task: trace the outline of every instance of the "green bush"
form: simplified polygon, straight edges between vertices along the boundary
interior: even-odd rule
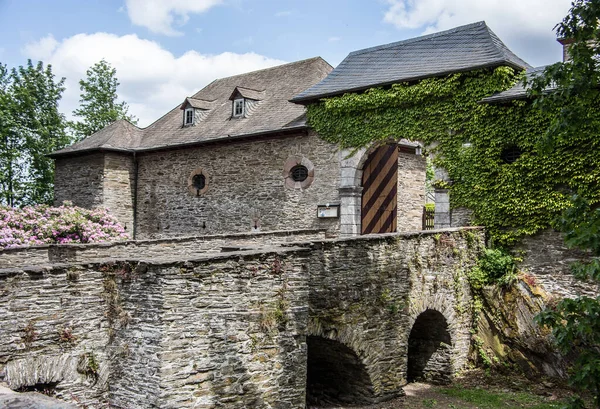
[[[477,264],[469,273],[469,281],[473,289],[478,290],[484,286],[494,283],[498,283],[502,285],[509,284],[513,281],[516,276],[517,267],[514,258],[502,249],[485,249],[479,258]]]

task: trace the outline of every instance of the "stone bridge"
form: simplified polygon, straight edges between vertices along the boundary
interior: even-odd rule
[[[131,246],[131,254],[119,260],[84,260],[43,263],[32,267],[4,268],[0,272],[0,374],[12,389],[49,389],[58,397],[89,408],[304,408],[308,403],[370,403],[402,395],[405,383],[419,378],[444,383],[467,362],[472,322],[471,295],[466,275],[483,245],[483,231],[475,228],[437,231],[278,243],[265,247],[222,253],[192,250],[155,256],[164,242]],[[84,250],[93,255],[93,245]]]

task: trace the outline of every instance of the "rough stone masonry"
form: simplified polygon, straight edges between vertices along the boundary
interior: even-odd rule
[[[59,398],[87,408],[304,408],[307,398],[324,402],[335,400],[378,401],[401,395],[407,376],[409,333],[425,311],[440,313],[440,331],[449,334],[451,345],[440,345],[439,367],[423,368],[420,377],[450,375],[464,366],[468,353],[471,318],[471,295],[465,274],[483,245],[483,232],[478,228],[325,240],[230,253],[198,253],[193,256],[146,260],[142,250],[135,259],[91,261],[0,270],[0,373],[11,388],[47,387]],[[306,377],[319,361],[325,366],[320,368],[357,386],[353,392],[336,389],[335,384],[322,384],[317,392]],[[315,348],[342,366],[331,366],[310,354]]]

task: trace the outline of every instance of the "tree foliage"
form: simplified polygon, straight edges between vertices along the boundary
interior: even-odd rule
[[[119,84],[116,74],[116,69],[103,59],[89,68],[86,72],[87,77],[79,82],[81,92],[80,107],[73,111],[73,116],[81,118],[81,121],[72,123],[71,125],[78,139],[84,138],[94,133],[108,125],[118,120],[124,119],[134,124],[137,124],[137,120],[134,116],[128,115],[128,105],[125,101],[118,102],[117,88]]]
[[[71,142],[65,131],[65,119],[58,109],[58,103],[64,90],[64,79],[56,80],[50,65],[44,66],[41,61],[35,65],[29,60],[26,66],[21,66],[10,71],[6,66],[0,65],[0,204],[15,206],[37,203],[51,203],[53,196],[53,162],[45,155],[67,145]]]
[[[575,0],[569,13],[557,27],[557,36],[572,42],[569,49],[570,61],[546,67],[544,74],[532,81],[532,95],[537,98],[535,104],[542,112],[555,112],[541,141],[542,146],[549,151],[574,138],[584,138],[590,141],[590,148],[595,156],[600,156],[600,116],[597,111],[600,103],[600,0]],[[600,408],[600,296],[594,297],[581,296],[574,299],[564,299],[555,306],[546,310],[537,317],[538,322],[551,328],[559,348],[565,353],[576,352],[576,358],[570,378],[573,385],[592,394],[595,407]],[[565,233],[566,245],[589,251],[592,255],[589,260],[573,264],[572,269],[576,277],[600,284],[600,205],[597,197],[600,186],[597,180],[590,178],[582,188],[574,189],[571,204],[557,221],[556,226]],[[571,402],[571,408],[583,408],[584,404],[580,397]]]
[[[583,133],[558,141],[554,150],[543,149],[538,143],[559,107],[553,107],[543,112],[524,100],[500,104],[482,104],[481,99],[511,86],[521,77],[510,68],[500,67],[493,70],[487,69],[422,80],[416,83],[396,84],[387,89],[375,88],[360,94],[354,93],[328,99],[308,107],[308,122],[325,140],[347,147],[359,147],[392,138],[424,141],[435,155],[434,164],[447,170],[451,184],[437,183],[451,189],[451,202],[454,207],[462,206],[472,210],[477,224],[484,225],[497,245],[507,247],[523,236],[532,234],[551,226],[552,222],[568,206],[571,191],[585,191],[592,200],[600,200],[600,192],[592,187],[600,182],[600,157],[597,153],[598,141]],[[516,161],[508,163],[502,158],[506,149],[515,149],[522,152]],[[600,104],[592,109],[596,116],[600,111]]]

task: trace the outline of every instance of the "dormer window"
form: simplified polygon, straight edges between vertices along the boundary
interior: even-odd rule
[[[242,117],[244,116],[245,106],[245,100],[242,98],[238,99],[233,100],[233,117]]]
[[[188,108],[184,110],[184,124],[185,126],[189,126],[194,124],[194,109],[192,108]]]
[[[255,112],[260,103],[265,97],[265,91],[260,91],[248,88],[237,86],[233,91],[229,99],[232,101],[232,113],[231,118],[247,118]]]
[[[211,101],[188,97],[184,101],[180,107],[183,113],[183,127],[193,126],[197,125],[206,119],[215,106],[215,100]]]

